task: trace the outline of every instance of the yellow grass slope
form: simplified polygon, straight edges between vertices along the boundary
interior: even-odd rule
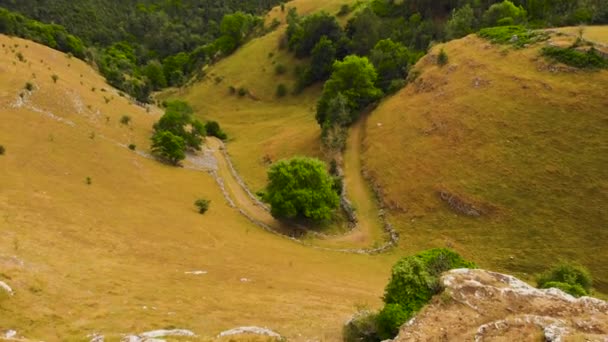
[[[418,250],[434,246],[453,246],[484,267],[515,273],[528,279],[561,259],[577,261],[591,269],[597,289],[608,293],[608,251],[606,247],[608,215],[608,140],[608,71],[574,71],[563,67],[551,68],[539,55],[540,45],[519,50],[489,43],[473,35],[435,48],[415,68],[420,74],[416,81],[386,101],[369,117],[366,132],[364,162],[368,173],[383,190],[385,200],[397,213],[404,249]],[[482,217],[470,217],[454,211],[438,194],[442,191],[458,201],[452,203],[473,206],[483,211]],[[450,60],[446,66],[440,68],[435,61],[440,48],[444,48]]]
[[[253,225],[227,205],[213,178],[204,172],[165,166],[142,155],[147,149],[152,123],[161,115],[157,109],[146,110],[132,104],[104,83],[103,79],[82,62],[28,41],[0,36],[0,142],[7,150],[0,158],[0,279],[16,291],[12,297],[0,291],[0,335],[10,328],[25,338],[51,340],[86,340],[88,334],[99,333],[114,341],[124,334],[173,327],[193,330],[205,341],[224,330],[247,325],[267,326],[293,340],[338,340],[343,323],[360,303],[377,307],[393,256],[369,257],[312,250],[265,232]],[[198,197],[211,199],[211,208],[205,216],[199,215],[191,203]],[[133,121],[127,126],[119,122],[122,115],[129,115]],[[25,82],[32,82],[33,92],[24,91]],[[136,144],[138,152],[130,151],[125,145]],[[191,271],[206,271],[202,275],[185,274]]]

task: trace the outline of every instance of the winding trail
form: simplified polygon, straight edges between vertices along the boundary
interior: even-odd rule
[[[344,182],[346,186],[347,196],[351,201],[356,210],[357,218],[357,225],[350,234],[343,235],[335,240],[338,241],[346,241],[351,243],[364,244],[368,246],[376,242],[382,242],[386,240],[386,234],[381,217],[379,215],[380,209],[373,193],[368,183],[363,176],[362,171],[361,151],[364,132],[367,122],[367,117],[365,114],[350,128],[345,151],[343,156],[344,178]]]
[[[276,220],[271,214],[269,208],[250,191],[234,167],[222,141],[213,137],[207,137],[206,142],[208,150],[205,154],[189,155],[184,166],[190,169],[207,172],[214,176],[229,205],[237,210],[253,223],[266,230],[310,247],[323,250],[362,254],[375,254],[384,252],[398,243],[398,236],[394,231],[375,201],[373,193],[361,173],[361,144],[366,121],[365,116],[351,127],[344,158],[345,183],[349,198],[356,208],[357,224],[346,234],[330,236],[321,233],[309,232],[306,228]],[[29,96],[17,96],[15,102],[9,105],[13,108],[25,108],[77,129],[76,123],[30,104]],[[99,133],[100,138],[125,149],[127,145]],[[143,158],[154,159],[148,152],[136,149],[135,153]],[[298,239],[304,235],[306,239]]]
[[[270,213],[269,208],[251,193],[233,166],[224,144],[221,140],[213,137],[208,137],[206,143],[217,162],[217,169],[215,175],[229,203],[236,208],[253,223],[273,233],[278,233],[315,248],[362,254],[373,254],[385,251],[392,247],[398,239],[390,224],[386,223],[381,211],[374,199],[374,195],[361,172],[361,146],[366,120],[362,117],[351,129],[344,158],[345,182],[349,198],[354,204],[357,210],[357,224],[351,231],[345,234],[336,236],[326,236],[318,233],[315,238],[303,240],[294,239],[306,233],[305,228],[287,224],[275,219]]]

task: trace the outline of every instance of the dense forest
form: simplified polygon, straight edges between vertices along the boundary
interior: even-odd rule
[[[0,32],[20,36],[31,39],[96,63],[100,71],[112,85],[127,92],[139,100],[146,102],[151,91],[182,84],[194,70],[219,54],[232,52],[251,33],[263,30],[262,20],[256,17],[280,2],[276,0],[124,0],[85,0],[79,1],[57,0],[0,0]]]
[[[168,86],[180,86],[205,64],[232,52],[250,36],[266,32],[263,21],[258,15],[278,4],[280,0],[82,0],[77,2],[65,0],[0,0],[0,32],[34,40],[94,63],[111,84],[143,102],[148,102],[150,93]],[[311,58],[310,66],[298,70],[297,92],[313,83],[330,79],[334,61],[343,59],[349,55],[366,56],[374,65],[373,81],[382,92],[391,93],[403,85],[408,69],[434,42],[458,38],[485,27],[515,25],[525,25],[532,28],[608,22],[608,0],[517,0],[509,1],[487,0],[373,0],[368,3],[358,2],[352,6],[346,5],[336,14],[322,13],[301,17],[287,5],[282,9],[289,12],[287,34],[282,44],[300,58]],[[380,95],[375,89],[367,89],[376,95],[360,100],[344,98],[349,89],[335,89],[321,100],[318,116],[321,126],[326,124],[326,112],[348,111],[338,121],[348,124],[356,118],[356,112]],[[339,25],[336,16],[352,14],[345,28]],[[342,99],[330,105],[330,100],[337,95]],[[340,80],[335,80],[330,84],[338,84]]]

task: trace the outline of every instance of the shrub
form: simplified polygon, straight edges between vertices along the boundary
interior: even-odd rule
[[[440,273],[456,268],[476,268],[475,264],[465,260],[458,254],[448,249],[432,249],[420,253],[416,255],[403,258],[393,266],[391,278],[385,289],[384,301],[386,305],[378,315],[378,328],[381,337],[385,339],[394,337],[400,326],[404,323],[429,302],[432,297],[441,291],[439,280]]]
[[[85,182],[87,185],[91,185],[92,184],[92,180],[91,177],[86,177]]]
[[[198,212],[201,214],[205,214],[208,211],[210,203],[210,200],[204,199],[197,199],[194,203],[194,205],[198,208]]]
[[[399,304],[387,304],[378,314],[376,319],[377,329],[379,336],[385,336],[395,337],[399,333],[399,329],[410,317],[407,311],[402,308]]]
[[[231,85],[231,86],[228,87],[229,92],[232,96],[233,95],[236,93],[236,89],[235,87]]]
[[[54,73],[51,77],[54,83],[58,83],[57,82],[59,78],[59,76],[55,74]]]
[[[25,86],[24,88],[28,91],[33,91],[34,87],[33,83],[30,82],[26,82]]]
[[[156,132],[152,137],[152,153],[161,160],[174,165],[178,165],[181,160],[185,159],[185,151],[186,145],[184,140],[182,137],[175,135],[169,131],[165,131],[161,130]]]
[[[0,155],[4,155],[6,151],[5,147],[2,145],[0,145]]]
[[[296,157],[291,159],[279,161],[271,166],[268,172],[268,178],[269,182],[264,200],[271,205],[271,212],[274,217],[292,219],[310,219],[316,221],[328,220],[339,205],[339,197],[333,188],[334,183],[332,178],[328,173],[323,162],[314,158]]]
[[[449,60],[449,58],[447,54],[443,48],[442,48],[439,53],[437,59],[437,63],[439,66],[443,66],[447,64]]]
[[[124,125],[129,125],[131,121],[131,117],[128,115],[123,115],[120,120],[120,123]]]
[[[548,35],[545,33],[537,32],[529,30],[522,26],[501,26],[499,27],[494,27],[481,29],[477,34],[481,37],[487,39],[496,44],[509,44],[518,47],[523,47],[524,45],[548,39]]]
[[[287,95],[288,90],[286,85],[281,83],[277,86],[276,93],[277,97],[283,97]]]
[[[554,61],[578,68],[585,69],[595,69],[608,68],[608,60],[604,59],[594,48],[592,48],[585,52],[572,48],[546,47],[541,50],[542,55]]]
[[[583,266],[571,263],[561,262],[539,276],[537,280],[537,288],[544,288],[557,287],[575,296],[587,295],[591,289],[593,280],[588,270]]]
[[[577,284],[574,285],[566,283],[560,282],[555,282],[551,281],[553,282],[548,282],[544,284],[543,288],[547,289],[550,288],[556,288],[561,290],[575,297],[579,297],[588,295],[587,291],[581,286]]]
[[[238,94],[240,97],[244,97],[245,96],[249,93],[247,88],[243,87],[240,87],[238,90]]]
[[[136,145],[131,143],[131,144],[128,145],[128,148],[133,151],[137,150],[136,149]]]
[[[285,65],[281,64],[277,64],[275,67],[275,74],[280,75],[282,75],[286,73],[287,69]]]
[[[381,340],[378,334],[377,327],[377,314],[373,312],[365,310],[363,310],[356,313],[350,321],[346,323],[343,329],[343,342],[376,342]]]
[[[214,121],[209,121],[205,123],[205,128],[207,135],[216,137],[222,140],[228,139],[227,138],[227,136],[225,132],[223,132],[218,122]]]

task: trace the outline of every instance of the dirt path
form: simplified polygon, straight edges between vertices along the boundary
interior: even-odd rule
[[[358,223],[352,234],[345,235],[341,238],[352,242],[359,241],[364,241],[369,244],[375,241],[385,241],[383,224],[379,218],[378,214],[380,209],[375,201],[375,197],[369,185],[362,175],[361,150],[364,131],[367,121],[367,117],[363,117],[352,126],[350,130],[343,161],[344,172],[347,195],[356,209]]]
[[[349,198],[357,210],[358,223],[354,229],[347,234],[331,237],[318,237],[306,240],[306,243],[317,247],[343,251],[362,252],[372,251],[372,246],[387,245],[383,225],[378,215],[379,211],[372,192],[361,173],[361,162],[360,157],[362,136],[365,125],[365,120],[361,120],[351,128],[344,159],[345,179]],[[207,137],[207,144],[217,162],[217,176],[222,180],[225,190],[237,209],[255,223],[267,229],[289,236],[297,236],[303,232],[301,228],[293,227],[277,220],[271,215],[267,207],[256,198],[246,187],[229,160],[223,142],[213,137]]]

